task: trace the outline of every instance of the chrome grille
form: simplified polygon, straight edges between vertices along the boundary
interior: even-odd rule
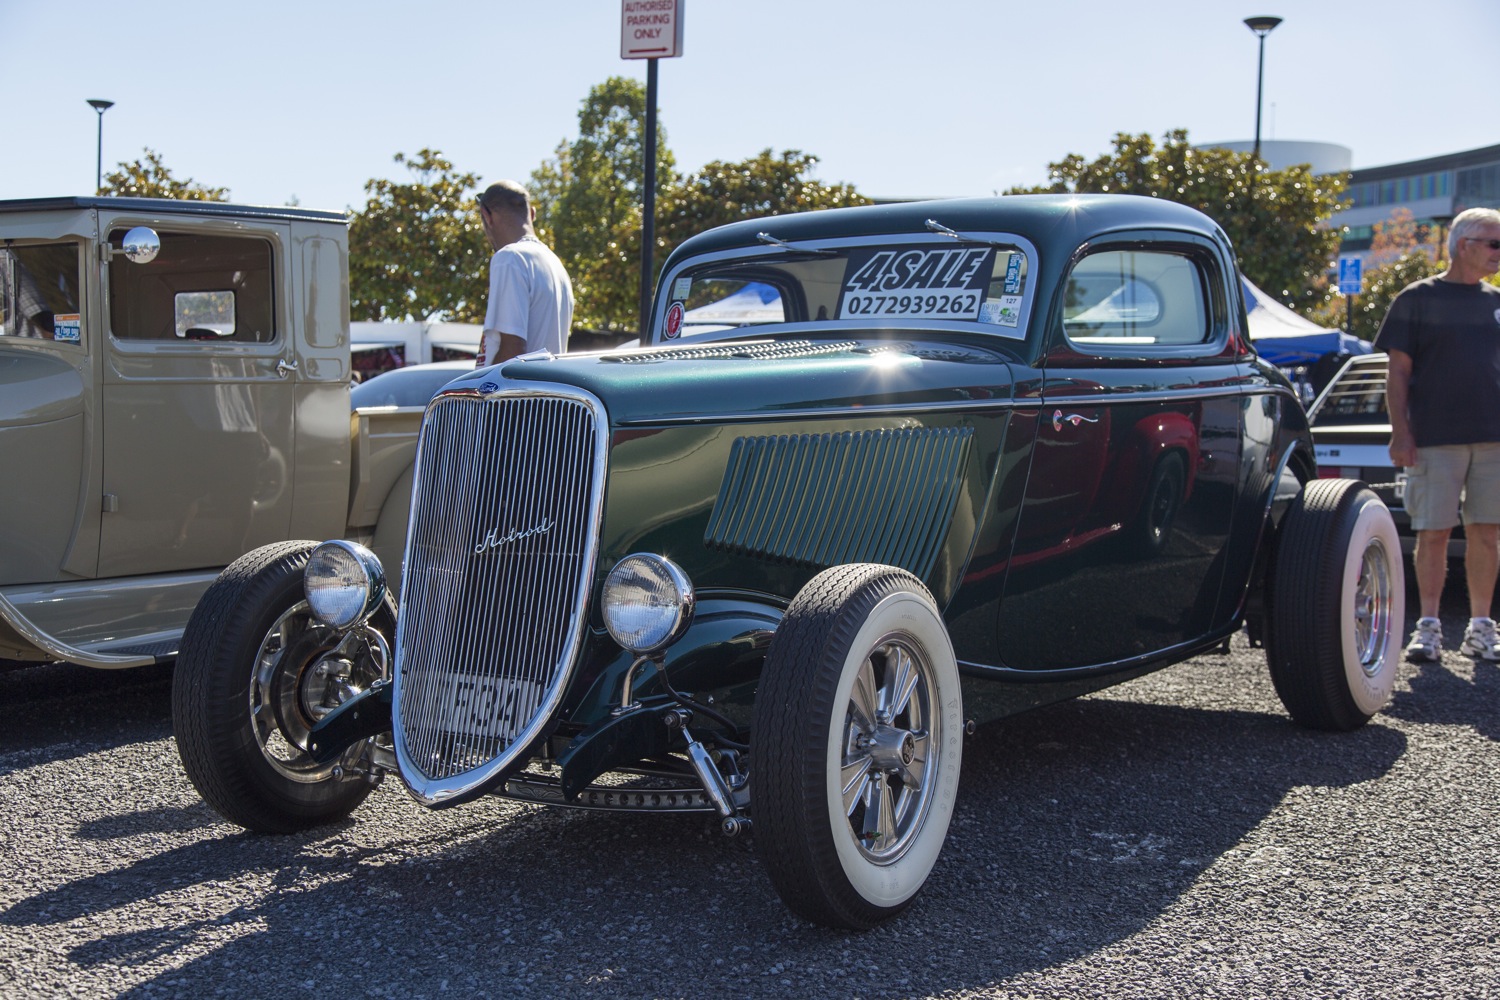
[[[588,588],[592,579],[603,476],[606,420],[596,399],[574,390],[509,390],[484,397],[468,394],[437,397],[424,418],[418,451],[397,636],[395,679],[396,748],[403,778],[417,797],[432,804],[481,790],[529,746],[555,711],[581,641]]]

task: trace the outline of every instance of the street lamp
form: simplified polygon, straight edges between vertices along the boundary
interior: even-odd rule
[[[96,167],[96,195],[102,192],[102,118],[105,111],[113,106],[114,102],[101,99],[88,99],[87,103],[98,113],[98,137]]]
[[[1257,82],[1257,96],[1255,134],[1253,155],[1259,160],[1261,143],[1261,120],[1264,65],[1264,39],[1269,33],[1282,22],[1282,18],[1271,16],[1257,16],[1244,19],[1245,25],[1256,34],[1259,40],[1259,66]]]

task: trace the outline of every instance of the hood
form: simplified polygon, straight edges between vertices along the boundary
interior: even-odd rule
[[[456,379],[445,391],[494,391],[506,380],[562,383],[592,393],[606,405],[613,426],[644,425],[724,418],[728,415],[772,419],[833,407],[908,406],[978,402],[1012,397],[1011,372],[1003,354],[958,339],[909,341],[886,338],[794,339],[783,336],[595,354],[514,360]]]

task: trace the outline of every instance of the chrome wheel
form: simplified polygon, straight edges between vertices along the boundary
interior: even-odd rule
[[[263,757],[278,772],[292,781],[317,782],[331,777],[334,768],[358,759],[366,749],[363,743],[351,748],[337,764],[317,765],[301,748],[306,745],[312,726],[341,703],[367,688],[384,674],[388,661],[380,635],[362,626],[342,635],[312,619],[305,599],[284,611],[261,641],[248,691],[251,726]]]
[[[1373,677],[1384,668],[1390,640],[1397,627],[1393,619],[1394,592],[1396,585],[1393,579],[1391,554],[1377,537],[1367,545],[1362,554],[1354,598],[1354,632],[1356,653],[1362,670],[1368,677]]]
[[[879,865],[901,858],[922,822],[931,799],[934,737],[941,740],[940,721],[932,712],[933,692],[932,667],[922,651],[896,637],[885,636],[859,667],[849,701],[844,728],[840,789],[849,831],[862,856]]]

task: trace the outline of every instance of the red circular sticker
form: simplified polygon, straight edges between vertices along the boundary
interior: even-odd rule
[[[675,339],[680,334],[684,315],[683,305],[679,302],[674,302],[668,309],[665,320],[665,331],[664,335],[666,339]]]

